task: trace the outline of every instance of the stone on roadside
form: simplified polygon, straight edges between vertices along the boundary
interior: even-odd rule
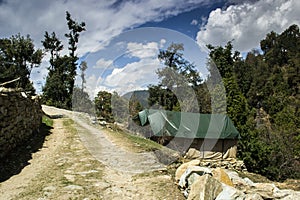
[[[279,192],[280,191],[274,184],[270,183],[255,183],[254,186],[254,188],[249,191],[255,191],[253,192],[257,193],[265,199],[275,199],[274,194]]]
[[[188,200],[214,200],[222,191],[222,185],[218,180],[214,179],[211,175],[207,174],[204,174],[206,175],[201,176],[191,185],[191,189],[188,198]]]
[[[182,175],[178,184],[181,188],[189,188],[189,186],[193,184],[193,183],[197,177],[197,176],[201,176],[205,174],[209,174],[211,175],[212,173],[210,169],[205,167],[195,166],[191,166],[186,169],[186,170]],[[192,174],[197,174],[196,176]]]
[[[244,193],[240,191],[233,187],[229,186],[225,184],[222,184],[222,189],[223,189],[215,199],[216,200],[235,200],[239,198],[240,196],[242,200],[244,196]]]
[[[195,159],[197,160],[193,160],[186,163],[184,163],[180,166],[177,169],[175,174],[175,178],[176,182],[178,182],[183,174],[185,172],[188,167],[193,166],[198,166],[200,164],[200,160],[199,160]]]
[[[252,193],[250,194],[246,194],[243,199],[244,200],[265,200],[257,193]]]
[[[72,190],[70,191],[77,190],[83,190],[83,187],[78,185],[69,185],[65,187],[63,187],[67,190]]]
[[[234,186],[230,178],[226,172],[222,169],[221,168],[217,168],[213,170],[212,171],[213,177],[218,180],[220,181],[220,182],[232,187]]]
[[[186,154],[185,154],[184,158],[189,159],[195,159],[200,158],[200,156],[201,152],[198,150],[194,148],[190,148]]]

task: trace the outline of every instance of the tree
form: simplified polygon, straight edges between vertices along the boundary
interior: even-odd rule
[[[76,54],[77,46],[78,41],[79,43],[79,36],[81,32],[86,30],[85,27],[85,22],[81,22],[80,24],[71,18],[71,14],[67,11],[66,13],[66,17],[68,28],[70,32],[65,34],[69,41],[69,48],[68,46],[69,51],[70,63],[68,66],[68,75],[66,81],[68,82],[67,86],[68,92],[67,104],[68,108],[72,108],[72,97],[73,89],[75,81],[77,65],[76,61],[77,63],[78,58]]]
[[[129,117],[128,106],[128,100],[119,95],[117,92],[113,92],[112,95],[111,99],[112,109],[112,113],[115,121],[121,123],[126,123]]]
[[[4,86],[8,87],[19,88],[23,88],[24,90],[29,91],[33,94],[35,91],[31,82],[30,81],[30,75],[33,68],[39,66],[41,62],[43,55],[42,50],[39,49],[35,50],[33,42],[29,35],[25,37],[19,34],[8,38],[0,39],[0,81],[1,83],[13,80],[13,79],[20,78],[18,82],[13,82]]]
[[[85,72],[87,68],[87,64],[84,60],[83,63],[82,61],[79,67],[81,71],[81,75],[80,76],[82,80],[82,84],[81,86],[82,92],[84,90],[85,86],[84,85],[86,82],[85,76]]]
[[[76,111],[83,112],[87,113],[91,115],[95,113],[95,108],[93,103],[89,96],[89,94],[81,89],[81,88],[75,86],[74,88],[72,102],[72,110]]]
[[[72,108],[72,101],[74,84],[76,73],[77,66],[77,62],[78,58],[76,54],[77,44],[79,40],[79,36],[80,32],[84,31],[85,23],[83,22],[79,24],[71,18],[70,12],[66,12],[66,18],[68,27],[70,32],[64,35],[69,39],[69,55],[60,56],[60,53],[63,48],[62,42],[59,40],[54,32],[51,35],[46,31],[42,43],[46,51],[51,53],[50,61],[49,72],[47,77],[45,86],[43,88],[43,101],[49,105],[51,105],[63,108],[70,109]],[[82,73],[84,74],[84,70]]]
[[[246,123],[249,110],[247,101],[245,97],[242,93],[238,85],[236,76],[234,72],[234,67],[235,63],[240,62],[239,56],[239,52],[233,52],[233,47],[230,41],[225,47],[217,46],[219,47],[214,47],[211,45],[207,45],[210,50],[209,55],[210,59],[209,63],[214,63],[219,71],[223,81],[225,89],[226,95],[226,102],[227,104],[226,111],[228,115],[232,120],[237,127],[240,132],[242,130],[242,126]],[[210,76],[207,81],[213,81]],[[208,69],[212,72],[212,67]]]
[[[160,83],[157,85],[149,85],[149,105],[153,106],[158,104],[168,110],[175,110],[180,111],[182,107],[184,111],[191,111],[198,107],[195,103],[197,99],[196,99],[195,91],[194,89],[200,84],[202,80],[199,75],[199,74],[195,68],[194,64],[191,63],[183,57],[183,53],[184,49],[183,44],[172,43],[166,50],[160,50],[158,57],[161,63],[165,64],[165,67],[157,71],[158,78],[160,79]],[[186,94],[189,93],[193,98],[183,98],[190,95]]]
[[[96,115],[101,118],[107,122],[111,123],[114,122],[114,117],[113,117],[111,100],[112,98],[112,94],[106,91],[99,91],[96,97],[95,98],[94,103],[95,101]]]

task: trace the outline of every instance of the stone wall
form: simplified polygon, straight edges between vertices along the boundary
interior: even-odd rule
[[[31,137],[33,133],[38,132],[41,124],[42,118],[42,114],[41,105],[39,99],[28,96],[23,92],[19,91],[15,89],[9,89],[0,87],[0,158],[3,158],[9,152],[23,142],[27,140]]]

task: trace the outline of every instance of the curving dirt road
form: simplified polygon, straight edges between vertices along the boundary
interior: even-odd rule
[[[82,114],[46,106],[43,107],[44,112],[51,116],[58,116],[54,121],[54,127],[51,135],[46,138],[43,148],[39,151],[33,154],[31,164],[27,166],[18,174],[12,177],[8,180],[0,183],[0,199],[37,199],[41,200],[50,199],[159,199],[184,199],[183,196],[176,187],[171,176],[165,172],[166,166],[158,162],[154,154],[150,152],[144,153],[135,153],[122,149],[119,145],[110,141],[105,132],[98,129],[91,125]],[[70,117],[75,123],[71,125],[77,131],[71,131],[67,129],[65,123]]]

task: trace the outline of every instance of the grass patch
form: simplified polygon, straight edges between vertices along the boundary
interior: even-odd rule
[[[42,118],[42,124],[43,122],[46,126],[53,127],[53,120],[49,117],[47,115],[43,115]]]
[[[158,150],[162,148],[163,147],[159,144],[151,140],[143,138],[139,136],[135,135],[133,135],[122,130],[115,131],[113,130],[109,130],[109,128],[106,132],[108,136],[109,136],[111,140],[121,146],[130,151],[136,152],[138,153],[142,152],[146,152]]]

